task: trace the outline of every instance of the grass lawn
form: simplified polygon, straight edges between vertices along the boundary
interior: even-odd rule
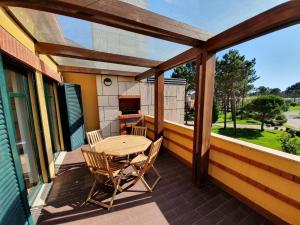
[[[281,134],[286,133],[282,131],[272,130],[261,131],[256,129],[245,129],[237,128],[237,134],[235,137],[234,133],[234,129],[232,128],[227,128],[225,129],[221,127],[217,126],[213,126],[212,128],[212,132],[218,134],[235,138],[255,144],[266,147],[278,150],[282,151],[281,150],[280,141],[278,140],[281,135]],[[298,155],[300,155],[300,149],[299,147],[297,154]],[[300,139],[298,136],[298,141],[300,144]]]
[[[239,115],[238,117],[237,115],[237,124],[243,124],[256,125],[260,125],[260,122],[250,118],[245,118],[241,120]],[[218,123],[224,123],[224,114],[222,113],[219,114],[219,118],[217,122]],[[233,123],[231,113],[228,113],[227,116],[227,123],[231,124]]]
[[[295,105],[297,106],[291,106],[289,107],[289,111],[300,111],[300,105]]]

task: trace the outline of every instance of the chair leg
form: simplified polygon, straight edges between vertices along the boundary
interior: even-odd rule
[[[121,181],[121,177],[119,177],[116,185],[112,196],[111,199],[108,210],[110,210],[111,206],[112,207],[115,196],[119,189],[120,181]]]
[[[96,187],[97,182],[96,179],[93,183],[92,187],[85,202],[86,203],[90,200],[94,192],[95,187]]]
[[[153,184],[151,188],[152,191],[160,180],[161,178],[161,177],[160,173],[158,171],[154,166],[153,164],[152,167],[152,168],[155,173],[156,173],[157,177],[157,178]]]
[[[122,188],[120,186],[121,177],[119,177],[115,185],[114,186],[114,191],[110,201],[109,204],[92,199],[93,193],[94,195],[94,190],[97,184],[97,181],[95,180],[90,191],[86,200],[85,203],[90,202],[97,205],[101,206],[105,208],[109,211],[113,204],[113,203],[115,196],[120,189],[122,192]]]
[[[151,187],[146,181],[143,175],[139,174],[139,172],[133,164],[132,167],[137,174],[137,177],[133,183],[133,185],[136,184],[139,179],[141,180],[149,192],[152,192],[155,187],[160,180],[161,178],[161,176],[157,169],[156,169],[153,164],[151,167],[157,176],[157,178]]]
[[[139,177],[149,192],[152,192],[153,191],[151,187],[150,187],[144,178],[144,176],[139,176]]]

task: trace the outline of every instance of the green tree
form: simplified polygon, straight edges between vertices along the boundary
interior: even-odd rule
[[[212,123],[216,123],[219,117],[219,108],[216,100],[214,97],[213,101],[213,105],[212,116]]]
[[[187,84],[186,85],[186,92],[195,91],[195,83],[196,63],[194,62],[192,63],[188,63],[186,64],[175,68],[171,76],[173,78],[179,78],[186,79]]]
[[[300,82],[298,82],[289,87],[285,90],[285,94],[287,97],[294,98],[295,101],[295,98],[300,98]]]
[[[179,78],[184,79],[186,80],[185,99],[185,116],[184,116],[186,125],[190,117],[188,110],[188,106],[186,100],[187,93],[189,93],[193,91],[195,91],[195,83],[196,63],[194,62],[192,63],[188,63],[184,65],[177,67],[173,70],[173,72],[171,76],[173,78]]]
[[[249,115],[255,119],[261,122],[261,131],[265,130],[264,129],[264,125],[267,120],[271,120],[277,118],[275,117],[279,115],[282,113],[284,105],[284,100],[282,97],[271,95],[261,95],[256,98],[245,107],[248,112]]]
[[[256,88],[256,94],[259,95],[265,95],[269,94],[269,90],[270,91],[268,87],[262,86],[258,86],[260,87]]]
[[[278,88],[272,88],[269,90],[269,94],[274,95],[281,96],[281,90]]]
[[[217,59],[216,68],[216,96],[222,103],[224,114],[224,128],[226,128],[226,122],[227,118],[226,114],[228,110],[229,104],[231,109],[233,124],[236,133],[236,121],[237,103],[238,99],[245,97],[253,87],[252,83],[259,78],[258,77],[254,68],[256,61],[255,59],[247,60],[244,55],[240,55],[240,53],[236,50],[228,50],[230,51],[222,56],[221,60]]]

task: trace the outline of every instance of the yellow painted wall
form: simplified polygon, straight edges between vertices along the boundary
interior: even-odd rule
[[[35,73],[37,85],[38,99],[40,106],[40,113],[42,121],[41,121],[43,128],[44,138],[46,149],[46,156],[48,160],[49,164],[49,168],[48,169],[51,177],[54,177],[55,173],[51,141],[49,124],[48,120],[45,100],[43,82],[42,74],[39,72]],[[4,9],[0,7],[0,26],[2,27],[15,38],[32,52],[36,54],[35,51],[34,40],[23,31],[17,24],[9,15]],[[44,155],[42,149],[41,151],[42,146],[40,138],[41,138],[41,134],[36,126],[35,130],[38,132],[36,134],[37,138],[37,142],[39,150],[39,154],[42,170],[42,174],[46,183],[47,181],[45,174],[45,168]],[[52,69],[57,72],[58,70],[57,65],[48,56],[44,55],[39,55],[39,58],[47,65]],[[33,105],[35,105],[34,100],[35,99],[31,99]],[[37,115],[34,114],[35,120],[37,119]]]
[[[291,174],[300,177],[300,161],[299,157],[288,154],[241,141],[219,135],[212,134],[211,143],[210,159],[235,171],[275,191],[296,201],[300,202],[300,184],[261,168],[251,164],[244,162],[233,157],[215,150],[216,148],[220,148],[238,155],[255,161]],[[300,208],[296,208],[280,200],[227,172],[214,165],[210,164],[209,169],[209,174],[220,182],[231,188],[248,199],[291,224],[300,224]]]
[[[34,52],[34,43],[32,39],[18,26],[15,22],[7,13],[1,6],[0,8],[0,25],[20,42],[29,49],[33,52]]]
[[[73,73],[65,73],[61,74],[63,75],[64,82],[68,83],[77,84],[81,86],[82,99],[83,105],[84,119],[85,127],[86,131],[90,131],[94,130],[99,129],[99,124],[98,103],[97,97],[96,80],[96,76],[94,75],[89,74]]]
[[[0,26],[2,27],[14,37],[21,43],[34,53],[35,49],[34,42],[16,23],[1,6],[0,8]],[[39,58],[55,71],[57,72],[58,70],[57,66],[48,56],[44,55],[39,55]]]
[[[58,72],[58,68],[56,63],[49,57],[47,55],[39,54],[39,58],[44,62],[53,70],[56,72]]]
[[[230,152],[265,165],[279,169],[284,172],[300,177],[300,158],[296,156],[266,148],[220,135],[212,134],[211,143],[210,159],[222,165],[279,193],[295,201],[300,202],[300,184],[261,168],[259,166],[247,163],[241,160],[220,152],[218,149],[223,149]],[[268,211],[284,220],[288,223],[298,225],[300,224],[300,209],[290,205],[283,201],[248,183],[211,163],[209,165],[209,175],[217,180]],[[192,152],[185,149],[179,145],[183,145],[192,150],[193,142],[189,137],[193,137],[193,129],[186,126],[166,121],[164,123],[164,147],[182,159],[191,164],[192,162]],[[145,116],[145,124],[148,129],[148,137],[153,139],[153,132],[154,128],[153,124],[154,120],[152,116]]]
[[[51,139],[49,124],[47,113],[47,109],[46,105],[44,87],[42,74],[38,71],[37,70],[35,74],[36,76],[37,90],[38,98],[41,114],[41,121],[43,129],[45,145],[46,149],[47,157],[49,165],[49,170],[50,176],[52,179],[55,175],[55,169],[53,155]]]

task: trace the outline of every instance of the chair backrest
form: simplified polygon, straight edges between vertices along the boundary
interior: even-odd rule
[[[91,171],[93,174],[96,170],[98,174],[99,173],[104,175],[111,174],[111,173],[107,157],[105,153],[103,152],[101,152],[101,153],[90,150],[81,149],[83,156],[90,171]]]
[[[144,171],[142,172],[146,172],[154,163],[156,159],[162,144],[163,138],[163,136],[161,136],[158,140],[153,143],[152,144],[146,161],[144,165],[142,170]]]
[[[137,126],[132,126],[131,136],[132,135],[141,136],[145,136],[146,138],[147,131],[147,127]]]
[[[87,140],[88,140],[88,144],[89,144],[91,148],[95,146],[94,145],[98,143],[104,139],[102,133],[102,131],[100,130],[96,130],[94,131],[86,132]]]

